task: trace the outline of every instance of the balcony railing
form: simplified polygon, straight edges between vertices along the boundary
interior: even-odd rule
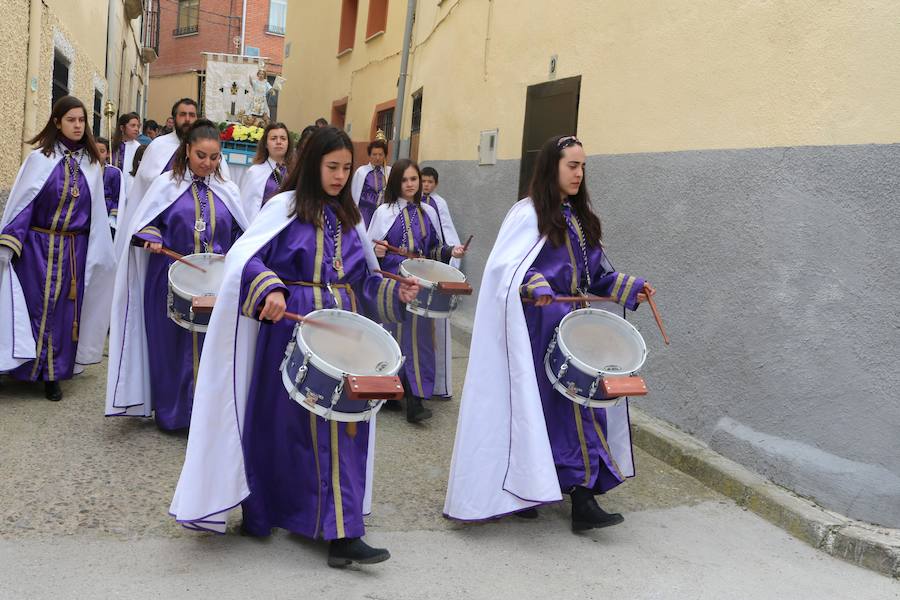
[[[149,0],[147,4],[142,34],[142,55],[145,63],[151,63],[158,57],[159,51],[160,13],[159,0]]]
[[[285,35],[285,28],[283,25],[271,24],[267,24],[265,30],[267,33],[279,35]]]
[[[173,36],[182,36],[197,33],[199,28],[198,24],[195,24],[177,28],[173,30]]]

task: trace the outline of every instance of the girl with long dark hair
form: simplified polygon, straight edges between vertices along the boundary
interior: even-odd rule
[[[360,312],[383,321],[398,321],[418,290],[414,282],[398,283],[374,273],[378,266],[348,186],[353,161],[352,142],[344,132],[330,126],[316,130],[284,183],[282,192],[270,199],[228,256],[224,279],[208,331],[209,352],[203,355],[186,460],[170,512],[189,528],[224,531],[228,511],[241,503],[243,514],[242,533],[267,537],[276,526],[313,539],[329,540],[328,564],[339,568],[353,562],[368,564],[389,559],[387,550],[369,547],[361,538],[364,534],[363,514],[369,512],[375,419],[358,423],[355,433],[344,423],[324,418],[302,407],[288,395],[279,370],[295,324],[282,318],[286,310],[301,314],[324,308]]]
[[[291,158],[293,148],[290,133],[286,125],[282,123],[270,123],[265,129],[258,143],[252,167],[248,168],[241,181],[241,196],[245,213],[252,222],[264,203],[278,192],[286,176],[287,170],[287,165]]]
[[[183,255],[202,253],[225,254],[248,224],[242,210],[236,185],[220,177],[219,164],[222,159],[218,129],[209,120],[199,120],[193,124],[175,155],[172,171],[154,180],[128,229],[118,231],[117,236],[126,235],[130,241],[119,260],[112,317],[106,414],[112,416],[149,416],[152,411],[159,429],[174,430],[189,427],[197,372],[205,334],[183,328],[168,318],[168,270],[174,259],[160,252],[164,247]]]
[[[383,240],[410,253],[446,263],[452,258],[460,258],[466,253],[462,245],[445,245],[438,229],[439,218],[435,209],[421,202],[422,196],[421,176],[418,165],[409,159],[401,159],[395,163],[389,175],[384,194],[384,203],[375,210],[368,232],[370,240]],[[402,372],[407,396],[407,421],[418,422],[432,417],[431,410],[424,407],[423,400],[432,398],[435,380],[435,344],[434,323],[408,311],[402,323],[386,327],[395,335],[406,359]],[[405,256],[386,253],[384,247],[376,244],[375,251],[384,270],[397,274]]]
[[[553,302],[553,297],[590,294],[609,297],[632,311],[654,291],[644,280],[615,271],[610,264],[601,241],[601,223],[591,207],[585,179],[586,156],[580,141],[573,136],[558,136],[546,141],[539,154],[531,184],[531,196],[517,203],[506,216],[484,272],[475,319],[470,360],[464,388],[445,511],[452,519],[477,520],[514,512],[525,518],[537,517],[536,505],[561,500],[561,492],[572,495],[572,526],[575,531],[604,527],[622,522],[622,515],[603,512],[593,496],[606,492],[634,474],[627,405],[599,410],[576,404],[555,390],[545,372],[544,357],[554,332],[563,317],[580,306]]]
[[[101,161],[88,124],[86,107],[74,96],[64,96],[55,103],[46,126],[28,142],[36,147],[21,166],[0,221],[0,372],[8,371],[14,378],[27,381],[43,381],[47,399],[58,401],[63,397],[59,381],[71,378],[78,366],[101,361],[109,318],[109,288],[115,268],[110,231],[107,221]]]
[[[119,117],[115,132],[111,140],[109,149],[110,157],[110,164],[120,170],[125,176],[125,192],[127,193],[130,188],[132,178],[130,174],[132,170],[133,159],[136,151],[141,145],[137,138],[141,132],[141,117],[136,113],[126,113]]]

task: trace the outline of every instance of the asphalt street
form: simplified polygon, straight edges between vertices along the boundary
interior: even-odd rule
[[[392,560],[375,566],[336,570],[325,566],[325,546],[282,531],[265,540],[243,538],[234,532],[241,515],[233,510],[229,535],[198,534],[178,527],[166,513],[182,462],[186,435],[160,433],[150,420],[103,417],[105,365],[97,365],[64,386],[66,397],[60,404],[43,400],[41,387],[2,379],[0,390],[0,598],[327,598],[410,599],[589,598],[690,599],[757,598],[802,599],[845,598],[882,600],[900,597],[900,583],[825,555],[638,449],[636,456],[638,476],[600,499],[604,508],[626,514],[624,525],[578,535],[568,529],[568,503],[542,509],[536,522],[509,517],[485,524],[462,524],[446,520],[441,514],[459,401],[429,402],[436,416],[419,427],[407,424],[401,413],[385,412],[379,418],[373,514],[367,519],[369,543],[390,548]],[[466,363],[466,347],[455,346],[457,398]]]

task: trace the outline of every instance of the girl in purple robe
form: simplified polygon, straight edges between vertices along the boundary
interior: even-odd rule
[[[422,192],[419,166],[411,160],[403,159],[395,163],[388,180],[382,206],[378,207],[368,230],[371,240],[383,240],[410,253],[446,263],[452,258],[461,258],[466,253],[462,245],[451,246],[443,244],[443,237],[437,228],[438,216],[434,209],[421,203]],[[435,373],[435,339],[434,322],[407,311],[403,322],[386,326],[395,336],[406,359],[401,372],[407,394],[407,420],[413,424],[432,417],[432,411],[424,407],[423,400],[430,399],[434,391]],[[384,246],[376,244],[375,251],[383,270],[397,274],[405,256],[386,252]]]
[[[351,140],[343,131],[329,127],[318,129],[309,140],[303,159],[294,165],[284,185],[285,192],[272,197],[228,257],[224,281],[208,333],[215,344],[213,354],[205,356],[200,370],[200,386],[185,463],[171,512],[185,527],[224,531],[227,511],[241,502],[243,517],[241,530],[245,535],[268,536],[276,526],[309,538],[329,540],[328,565],[339,568],[354,562],[370,564],[389,559],[389,551],[368,546],[363,540],[366,497],[375,420],[358,422],[355,432],[348,432],[347,424],[323,418],[301,406],[288,395],[279,368],[295,325],[282,317],[286,310],[303,314],[319,309],[339,309],[358,312],[383,321],[399,321],[405,310],[404,303],[416,298],[418,285],[387,280],[372,271],[377,265],[347,185],[353,162]],[[233,365],[233,373],[220,373],[222,365]],[[205,485],[208,477],[216,478],[216,486]]]
[[[9,314],[2,314],[3,326],[15,321],[30,321],[30,331],[15,323],[9,346],[3,348],[0,366],[18,364],[10,373],[15,379],[44,382],[45,397],[57,402],[63,397],[59,381],[72,378],[76,365],[100,360],[89,346],[103,343],[109,314],[94,320],[92,312],[109,306],[108,301],[98,302],[97,293],[105,293],[114,267],[110,235],[105,216],[100,156],[87,123],[87,112],[81,101],[71,96],[65,96],[56,102],[46,125],[29,143],[37,148],[22,165],[4,211],[0,233],[0,279],[4,295],[14,280],[14,292],[20,287],[25,302],[15,303]],[[34,346],[25,362],[19,352],[23,339],[29,332],[34,337]],[[85,290],[85,281],[90,281],[92,290]],[[95,354],[95,358],[85,359],[85,354]]]
[[[601,242],[601,222],[592,211],[585,181],[586,154],[575,136],[557,136],[545,142],[537,159],[529,197],[518,202],[507,214],[487,263],[479,295],[469,365],[464,387],[445,508],[447,516],[463,520],[479,520],[512,513],[524,518],[536,518],[538,505],[561,500],[563,493],[570,494],[572,527],[574,532],[620,524],[624,517],[603,511],[594,498],[634,475],[627,406],[596,410],[573,402],[553,388],[543,366],[546,350],[562,317],[582,306],[554,302],[555,296],[592,295],[607,296],[632,311],[654,291],[644,280],[612,270]]]
[[[565,315],[581,306],[553,302],[553,296],[590,294],[611,297],[629,310],[636,310],[640,302],[646,299],[645,287],[653,292],[643,279],[614,271],[605,255],[601,241],[601,222],[592,211],[584,179],[585,155],[582,145],[573,135],[549,140],[538,157],[530,193],[538,216],[538,230],[549,238],[526,273],[520,287],[522,297],[534,301],[523,306],[532,345],[535,370],[543,374],[545,353],[556,328]],[[539,376],[538,382],[546,425],[561,490],[572,495],[572,528],[579,530],[611,526],[623,521],[622,515],[605,513],[597,503],[593,495],[606,493],[626,479],[608,448],[606,409],[584,407],[569,400],[553,388],[548,378]],[[518,515],[531,518],[537,514],[535,508]]]
[[[137,139],[141,132],[141,117],[135,113],[127,113],[120,116],[117,122],[117,126],[109,146],[109,163],[119,169],[125,176],[125,192],[127,192],[130,186],[132,166],[135,153],[141,145]]]
[[[287,163],[292,155],[292,143],[289,131],[286,125],[282,123],[270,123],[265,129],[258,143],[256,154],[252,166],[248,168],[241,181],[241,198],[246,216],[252,221],[266,202],[278,192],[285,178],[287,170]]]
[[[222,183],[219,165],[222,158],[218,131],[212,122],[204,119],[196,121],[175,155],[171,174],[161,175],[177,182],[191,181],[190,186],[162,211],[139,229],[133,236],[133,243],[153,251],[147,266],[144,287],[144,315],[148,354],[150,388],[156,424],[162,430],[184,429],[189,426],[197,371],[205,334],[186,330],[169,319],[167,312],[168,271],[174,259],[158,252],[164,247],[183,255],[198,253],[225,254],[242,232],[239,220],[232,212],[234,206],[215,191],[209,179],[216,178]],[[147,194],[148,202],[158,201],[150,195],[156,190],[152,185]],[[235,188],[229,182],[228,189]]]

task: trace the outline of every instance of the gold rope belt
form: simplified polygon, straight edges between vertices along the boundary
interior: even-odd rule
[[[345,289],[350,299],[351,307],[351,312],[357,312],[357,307],[358,305],[356,295],[351,285],[346,283],[321,283],[302,281],[282,281],[286,285],[290,285],[317,288],[323,288],[331,290],[336,302],[340,305],[341,303],[338,297],[333,291],[335,288],[340,289]]]
[[[84,232],[66,231],[56,231],[31,225],[30,229],[36,232],[49,235],[58,235],[69,239],[68,249],[69,247],[70,272],[71,278],[68,299],[75,303],[72,331],[72,341],[77,343],[79,335],[79,314],[77,298],[77,268],[76,261],[75,240],[76,236],[85,234]]]

